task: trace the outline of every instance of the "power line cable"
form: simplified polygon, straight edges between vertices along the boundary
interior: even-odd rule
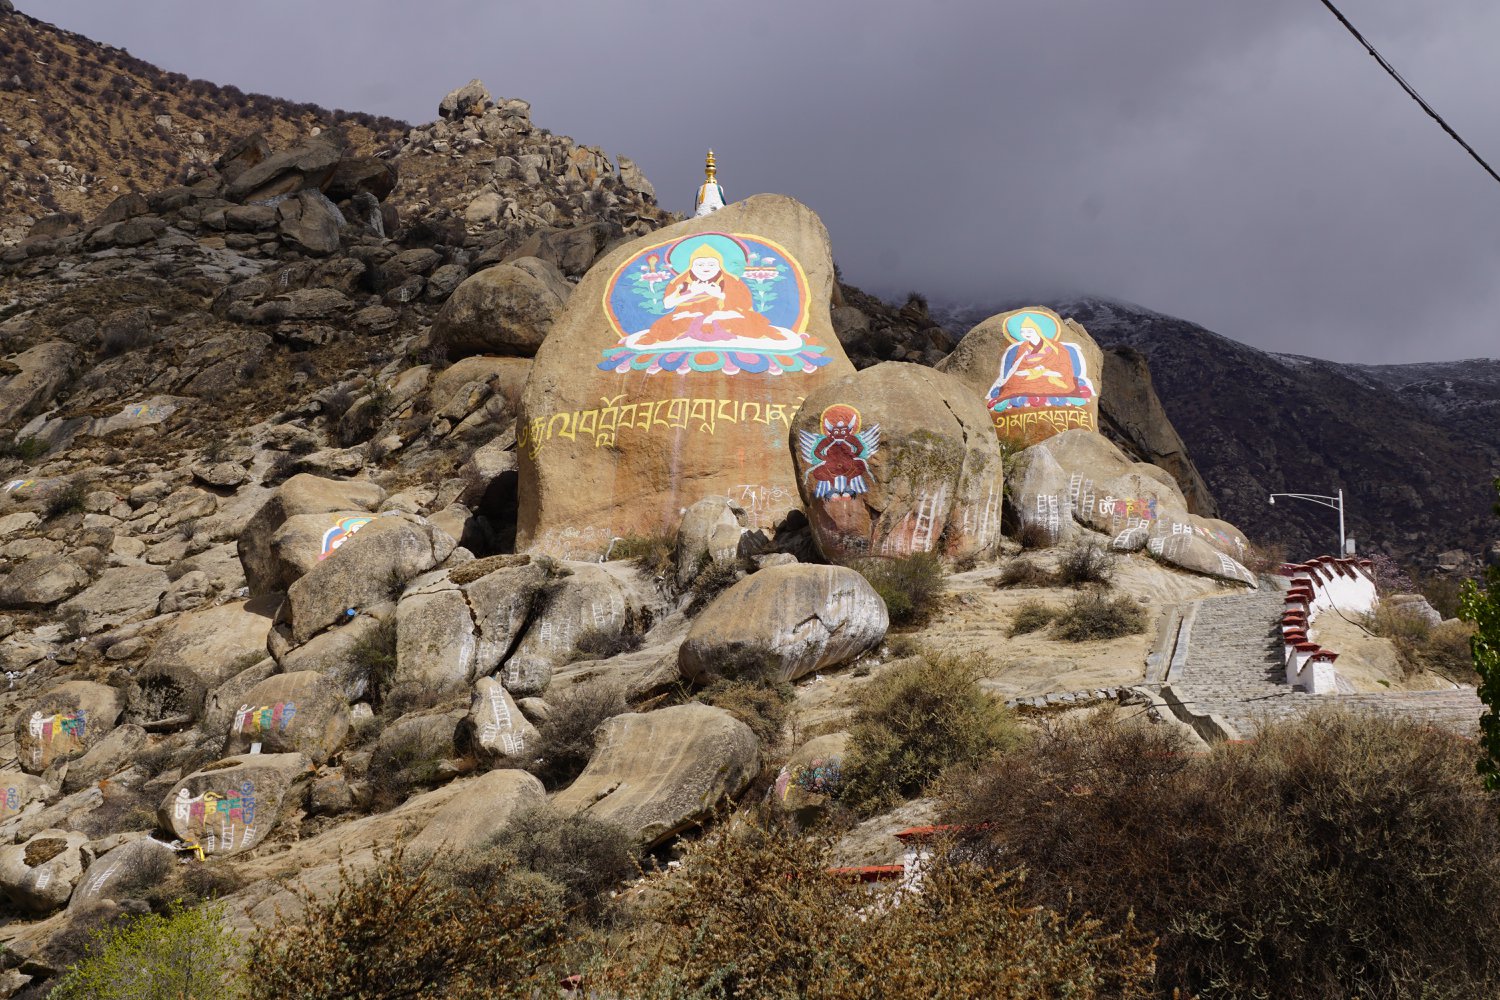
[[[1411,98],[1495,180],[1500,183],[1500,174],[1467,142],[1458,133],[1401,75],[1387,59],[1374,47],[1330,0],[1320,0],[1323,4]]]

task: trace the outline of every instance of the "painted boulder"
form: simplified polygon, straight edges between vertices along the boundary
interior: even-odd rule
[[[797,502],[795,471],[785,443],[792,417],[808,393],[853,370],[833,332],[829,309],[835,281],[827,232],[813,211],[786,197],[765,195],[749,198],[707,217],[687,220],[618,248],[590,269],[540,347],[523,395],[518,434],[520,493],[518,548],[562,558],[598,558],[616,537],[662,535],[675,531],[683,509],[703,496],[724,495],[744,505],[753,528],[773,528]]]
[[[846,663],[878,645],[885,636],[890,622],[884,602],[862,575],[846,567],[793,564],[767,567],[731,586],[700,613],[679,650],[678,665],[683,676],[695,682],[706,682],[747,668],[760,669],[762,665],[747,663],[747,658],[768,659],[780,680],[794,680],[820,669]]]
[[[598,726],[596,753],[576,781],[553,798],[553,805],[565,813],[579,813],[624,827],[645,851],[709,817],[721,802],[742,793],[759,767],[759,744],[749,727],[724,710],[696,703],[616,716]]]
[[[258,845],[274,826],[291,791],[310,774],[308,759],[299,753],[280,754],[253,754],[224,758],[180,780],[165,797],[157,815],[162,826],[182,841],[199,845],[206,854],[228,855],[241,853]]]
[[[69,681],[52,688],[35,701],[24,707],[17,717],[15,728],[17,761],[25,771],[39,775],[55,762],[70,760],[82,756],[114,728],[122,709],[121,694],[115,688],[87,681]]]
[[[1030,307],[993,316],[973,328],[937,367],[959,379],[985,402],[998,439],[1012,446],[1024,447],[1071,429],[1097,430],[1103,353],[1081,325],[1046,308]]]
[[[34,803],[44,803],[56,790],[42,777],[21,772],[7,771],[0,775],[0,828],[18,818]]]
[[[48,913],[66,904],[84,873],[86,861],[82,850],[88,842],[87,835],[60,829],[40,831],[25,842],[0,848],[0,891],[13,906],[25,912],[36,915]]]
[[[802,825],[810,825],[823,815],[832,804],[842,784],[842,769],[850,735],[844,731],[813,738],[798,749],[780,770],[768,797],[773,808],[793,817]]]
[[[251,518],[239,535],[237,549],[251,594],[285,592],[291,584],[366,523],[342,522],[369,516],[385,498],[385,490],[370,482],[330,480],[304,473],[289,477]],[[283,537],[278,545],[278,532],[289,520],[308,515],[324,516],[317,529],[306,528],[293,539]],[[306,540],[307,535],[315,539],[310,544]]]
[[[469,721],[474,731],[474,740],[479,749],[496,758],[525,762],[535,758],[540,742],[540,734],[521,712],[515,701],[500,682],[490,678],[481,678],[476,685],[470,708]]]
[[[454,551],[456,541],[423,519],[400,512],[387,512],[375,518],[327,559],[292,584],[287,593],[293,642],[301,643],[346,618],[350,608],[357,612],[392,600],[411,579],[436,567]]]
[[[1115,551],[1139,551],[1145,549],[1165,563],[1181,569],[1256,587],[1256,576],[1241,563],[1249,551],[1244,536],[1230,524],[1189,514],[1184,496],[1170,474],[1152,465],[1132,461],[1104,436],[1091,431],[1075,430],[1061,433],[1022,451],[1016,458],[1012,485],[1013,501],[1022,534],[1035,544],[1060,544],[1098,534]]]
[[[808,396],[793,422],[792,442],[802,498],[819,549],[829,561],[846,562],[873,556],[899,556],[931,552],[954,558],[991,555],[999,543],[1003,492],[1003,459],[984,407],[957,378],[917,365],[889,361],[832,382]]]
[[[336,683],[318,672],[305,671],[274,675],[258,683],[246,693],[229,726],[225,754],[230,756],[248,753],[302,753],[318,765],[325,762],[342,744],[350,729],[349,710],[342,691]]]

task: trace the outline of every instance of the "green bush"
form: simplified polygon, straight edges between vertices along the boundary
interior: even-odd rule
[[[956,655],[931,655],[894,665],[865,686],[857,704],[844,763],[840,798],[857,811],[871,813],[918,795],[945,769],[956,764],[973,764],[1020,743],[1020,733],[1009,711],[979,688],[977,664]]]
[[[905,557],[888,559],[874,558],[859,561],[854,567],[862,574],[885,602],[892,628],[916,628],[928,622],[938,609],[944,586],[944,570],[940,558],[930,553],[917,553]]]
[[[479,885],[459,885],[434,873],[431,859],[411,865],[398,849],[365,873],[341,870],[339,891],[331,898],[320,898],[306,888],[300,892],[300,917],[283,917],[251,938],[249,954],[257,995],[297,1000],[356,998],[363,1000],[412,1000],[437,996],[450,1000],[523,999],[550,995],[561,975],[562,917],[540,896],[514,891],[516,884],[505,878]]]
[[[1132,598],[1125,596],[1107,598],[1097,592],[1086,592],[1075,597],[1055,617],[1052,635],[1065,641],[1080,642],[1112,639],[1145,631],[1149,620],[1145,609]]]
[[[1058,615],[1057,609],[1035,600],[1023,603],[1013,615],[1010,627],[1007,634],[1011,637],[1034,632],[1049,625]]]
[[[937,996],[959,1000],[1051,1000],[1058,997],[1140,999],[1149,995],[1151,960],[1149,943],[1128,926],[1113,934],[1088,918],[1069,920],[1022,903],[1019,880],[968,867],[941,867],[924,878],[921,892],[903,894],[898,905],[889,905],[856,880],[829,869],[836,863],[826,845],[810,839],[752,828],[714,833],[690,849],[681,869],[650,882],[638,929],[608,942],[585,977],[597,995],[662,1000],[681,998],[798,998],[802,1000],[925,1000]]]
[[[1264,728],[1250,744],[1221,744],[1205,755],[1188,755],[1179,736],[1158,727],[1120,724],[1111,714],[1051,730],[1020,751],[996,759],[945,788],[944,820],[971,828],[958,857],[999,870],[1025,869],[1024,899],[1075,918],[1087,913],[1116,928],[1133,916],[1142,931],[1158,937],[1158,996],[1275,997],[1290,1000],[1351,1000],[1355,997],[1487,997],[1500,995],[1500,814],[1474,770],[1472,745],[1422,723],[1328,713]]]
[[[242,973],[242,948],[237,938],[223,924],[224,911],[221,904],[208,904],[194,908],[175,908],[163,916],[143,915],[114,924],[97,933],[91,955],[68,970],[49,994],[50,1000],[182,1000],[189,997],[218,998],[225,1000],[251,996]]]

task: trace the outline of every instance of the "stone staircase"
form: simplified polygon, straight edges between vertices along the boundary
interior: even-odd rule
[[[1184,612],[1174,655],[1161,693],[1178,717],[1207,738],[1252,738],[1263,724],[1305,715],[1317,708],[1346,709],[1425,721],[1467,736],[1475,736],[1484,707],[1471,688],[1416,692],[1346,693],[1318,696],[1295,691],[1288,685],[1281,656],[1280,621],[1286,582],[1264,579],[1259,590],[1197,601]]]

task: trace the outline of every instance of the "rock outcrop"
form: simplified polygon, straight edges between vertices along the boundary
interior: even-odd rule
[[[820,552],[830,561],[845,562],[876,556],[900,556],[930,552],[957,559],[991,556],[999,543],[1004,482],[1003,459],[985,408],[957,378],[917,365],[887,362],[831,382],[809,395],[792,423],[792,441],[801,495]]]
[[[794,468],[784,442],[793,416],[808,392],[851,371],[828,318],[834,275],[826,231],[813,212],[789,198],[759,195],[704,218],[678,224],[614,250],[591,268],[539,350],[522,398],[518,437],[520,488],[518,547],[565,558],[598,557],[616,537],[674,532],[683,509],[704,496],[727,496],[743,504],[753,527],[772,528],[797,502]]]
[[[1012,492],[1021,533],[1035,544],[1058,544],[1081,536],[1085,531],[1104,535],[1109,546],[1118,551],[1148,550],[1164,562],[1189,571],[1256,587],[1256,576],[1241,563],[1249,554],[1248,542],[1239,531],[1227,523],[1190,514],[1174,479],[1158,467],[1130,461],[1119,449],[1100,434],[1082,429],[1058,434],[1018,454]]]
[[[180,780],[165,797],[157,814],[159,824],[178,838],[201,847],[206,854],[227,856],[250,850],[262,841],[276,825],[289,792],[309,775],[309,759],[298,753],[252,754],[225,758]]]

